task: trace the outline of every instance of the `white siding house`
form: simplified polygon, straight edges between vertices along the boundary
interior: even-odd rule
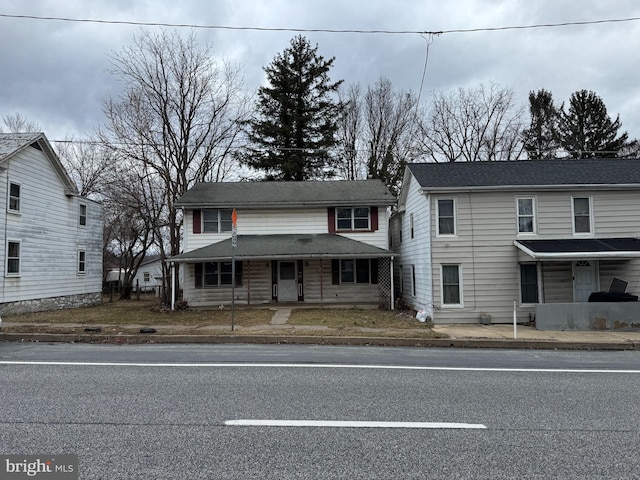
[[[278,303],[318,303],[377,304],[391,309],[391,261],[393,254],[388,248],[388,210],[395,200],[380,180],[360,181],[196,183],[177,203],[184,211],[184,253],[170,259],[172,263],[182,265],[184,299],[194,306],[211,306],[231,303],[232,255],[236,260],[236,302],[248,305]],[[237,248],[232,247],[232,212],[237,211]]]
[[[100,204],[79,196],[75,187],[43,133],[24,134],[0,134],[0,220],[4,237],[0,244],[0,269],[0,310],[3,314],[71,307],[101,303],[102,263],[102,209]]]
[[[562,304],[588,302],[594,292],[608,291],[614,277],[626,282],[626,294],[640,292],[640,159],[566,159],[540,161],[450,163],[444,164],[411,164],[407,168],[399,202],[399,210],[392,220],[392,232],[402,231],[402,241],[394,241],[393,248],[397,253],[395,277],[401,300],[416,309],[424,308],[435,323],[476,323],[489,316],[494,323],[512,322],[515,303],[517,321],[524,322],[535,319],[538,304]],[[406,287],[413,279],[406,270],[415,266],[415,287]],[[410,219],[413,218],[414,238],[409,237]]]

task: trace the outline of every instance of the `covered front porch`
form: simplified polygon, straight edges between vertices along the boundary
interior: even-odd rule
[[[391,274],[393,253],[383,249],[336,234],[317,234],[301,235],[284,234],[280,235],[239,235],[235,249],[230,238],[169,259],[175,264],[182,265],[183,298],[192,306],[222,306],[234,303],[238,305],[299,305],[303,304],[369,306],[392,309]]]
[[[544,330],[604,330],[640,328],[640,305],[637,301],[637,294],[640,290],[640,240],[633,238],[614,238],[588,239],[529,240],[517,240],[513,242],[518,249],[521,278],[521,288],[523,299],[536,300],[534,313],[536,328]]]

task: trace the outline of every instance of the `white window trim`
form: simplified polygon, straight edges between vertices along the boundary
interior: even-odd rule
[[[454,197],[441,197],[435,199],[436,205],[436,237],[448,237],[450,238],[458,236],[457,221],[457,199]],[[440,233],[440,219],[439,202],[442,200],[451,200],[453,203],[453,234],[447,233],[444,234]]]
[[[201,210],[201,227],[200,231],[204,234],[228,234],[232,233],[232,229],[226,230],[222,230],[222,211],[227,211],[232,212],[232,209],[222,208],[207,208]],[[217,211],[217,231],[213,232],[214,231],[205,231],[205,211],[213,211],[211,210]]]
[[[7,192],[7,212],[14,214],[21,214],[21,209],[23,201],[23,191],[22,184],[23,183],[9,180]],[[13,184],[18,185],[20,189],[20,195],[18,198],[19,209],[15,210],[10,208],[11,192],[11,185]]]
[[[594,222],[593,204],[593,200],[592,196],[575,195],[571,197],[571,218],[572,232],[574,236],[581,237],[593,237],[595,233]],[[589,203],[589,232],[576,232],[575,227],[575,199],[581,199],[583,198],[588,199]]]
[[[535,305],[539,303],[540,291],[540,286],[539,282],[540,278],[540,266],[538,263],[530,262],[523,262],[519,264],[518,272],[519,280],[519,288],[520,292],[519,305],[524,306],[530,306]],[[521,273],[523,265],[536,266],[536,288],[538,292],[538,299],[534,302],[523,302],[522,298],[523,294],[522,273]]]
[[[410,226],[409,224],[410,230],[410,239],[412,239],[412,241],[415,237],[414,226],[415,228],[414,219],[414,214],[412,213],[410,213]]]
[[[18,239],[12,239],[10,238],[6,240],[5,249],[5,277],[9,277],[14,278],[20,277],[22,272],[22,258],[23,256],[22,241]],[[9,243],[18,243],[19,245],[18,270],[18,272],[14,272],[10,273],[8,272],[9,256]]]
[[[462,265],[458,264],[444,264],[440,266],[440,291],[441,309],[457,309],[464,308],[463,281],[463,272]],[[456,304],[444,304],[444,288],[443,267],[447,266],[458,266],[459,286],[459,291],[460,303]]]
[[[79,246],[77,252],[77,260],[76,264],[77,272],[78,275],[86,275],[87,271],[87,256],[86,247],[82,246]],[[80,270],[80,259],[81,253],[84,253],[84,270]]]
[[[78,214],[78,226],[81,228],[86,228],[88,221],[88,205],[85,203],[79,203]],[[82,224],[81,220],[83,216],[86,223]],[[82,207],[84,207],[84,216],[82,213]]]
[[[340,232],[359,231],[367,232],[372,230],[371,226],[372,224],[371,211],[371,207],[336,207],[335,212],[335,227],[336,231]],[[364,209],[366,208],[368,212],[368,224],[366,228],[355,228],[355,209]],[[338,223],[340,219],[338,213],[339,210],[351,210],[351,215],[350,222],[351,224],[349,229],[340,228]],[[346,220],[345,218],[340,220]]]
[[[537,235],[538,232],[537,227],[537,198],[534,196],[516,196],[516,229],[517,235],[522,236],[530,236]],[[532,201],[533,231],[531,232],[522,232],[519,230],[520,226],[519,221],[520,217],[521,217],[519,209],[519,200],[527,200],[527,199]]]

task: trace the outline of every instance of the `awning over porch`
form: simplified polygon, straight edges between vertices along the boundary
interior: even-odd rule
[[[514,240],[514,245],[519,249],[534,259],[539,260],[571,260],[594,259],[623,259],[640,258],[640,239],[636,238],[586,238],[584,239],[525,240]]]
[[[271,259],[339,258],[367,258],[394,257],[394,252],[383,249],[336,234],[284,234],[280,235],[238,235],[237,244],[235,255],[236,260]],[[167,261],[178,263],[192,263],[227,260],[232,258],[232,245],[230,238],[204,247],[172,257]]]

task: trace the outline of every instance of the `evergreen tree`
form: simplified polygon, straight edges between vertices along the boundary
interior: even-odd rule
[[[556,158],[560,147],[558,132],[558,124],[562,107],[557,108],[554,104],[551,92],[542,89],[537,92],[531,91],[529,95],[529,107],[531,120],[530,127],[523,131],[524,148],[529,159],[543,159]]]
[[[291,40],[290,46],[281,53],[277,54],[271,64],[264,68],[269,85],[259,88],[255,115],[247,124],[247,133],[251,146],[244,152],[242,160],[246,165],[264,172],[267,178],[288,181],[299,181],[333,175],[335,162],[328,151],[336,144],[337,123],[343,107],[341,103],[332,98],[342,81],[331,83],[328,73],[336,57],[326,60],[317,53],[318,47],[312,47],[306,37],[298,36]]]
[[[604,102],[592,91],[582,90],[571,94],[568,113],[562,108],[560,112],[559,129],[561,145],[572,158],[594,158],[617,157],[620,151],[628,145],[628,136],[627,131],[618,136],[618,132],[621,127],[619,116],[613,122],[609,116]]]

